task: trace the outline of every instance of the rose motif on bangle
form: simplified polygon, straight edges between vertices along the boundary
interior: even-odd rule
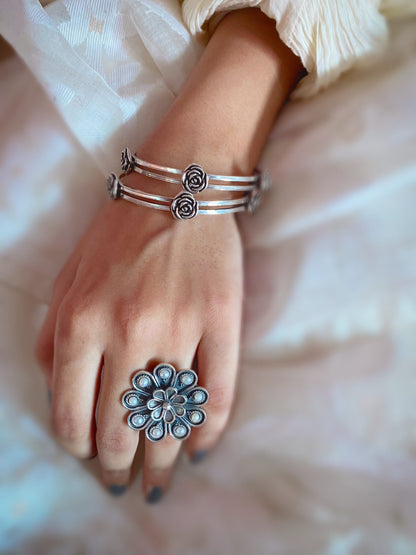
[[[183,188],[187,191],[194,194],[203,191],[208,185],[208,177],[202,167],[197,164],[191,164],[184,170],[182,176],[181,180]]]
[[[176,219],[190,219],[194,217],[198,214],[198,203],[190,192],[182,192],[173,198],[171,205],[171,211],[173,215]]]
[[[121,167],[123,171],[124,172],[128,174],[134,171],[135,165],[135,160],[129,148],[126,147],[122,152],[121,155]]]
[[[107,190],[110,197],[110,198],[114,200],[120,198],[121,194],[121,185],[117,177],[114,173],[111,173],[107,178]]]
[[[266,171],[264,171],[261,173],[259,189],[260,188],[261,193],[265,193],[270,190],[271,184],[271,178],[270,174]]]
[[[261,197],[260,193],[258,189],[253,189],[250,193],[247,204],[247,209],[250,214],[254,214],[258,209],[260,204],[261,198]]]
[[[128,425],[135,430],[145,430],[146,436],[152,442],[160,441],[169,434],[180,440],[186,439],[189,435],[192,427],[202,425],[206,420],[206,413],[201,407],[207,403],[209,396],[205,388],[197,386],[197,375],[193,370],[189,369],[177,372],[173,366],[165,362],[156,366],[152,373],[145,371],[140,371],[134,375],[132,380],[133,390],[129,390],[123,395],[122,403],[130,412],[127,418]]]

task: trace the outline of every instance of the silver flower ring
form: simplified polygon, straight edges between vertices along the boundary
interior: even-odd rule
[[[125,392],[122,398],[122,405],[130,411],[127,417],[127,423],[133,430],[145,430],[146,437],[153,442],[159,441],[168,435],[180,440],[186,439],[189,435],[192,427],[201,426],[206,420],[206,413],[201,407],[207,403],[209,396],[206,389],[197,385],[197,374],[191,369],[186,369],[178,372],[171,364],[163,363],[156,366],[152,373],[145,371],[140,371],[134,375],[132,381],[133,389]]]
[[[182,176],[181,180],[183,188],[190,193],[198,193],[204,190],[208,185],[208,177],[206,173],[200,165],[196,164],[191,164],[184,170]]]

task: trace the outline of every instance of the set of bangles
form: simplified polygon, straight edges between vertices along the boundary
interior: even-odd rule
[[[134,171],[147,177],[168,183],[180,184],[183,190],[174,197],[153,194],[128,187],[122,183],[115,173],[111,173],[107,179],[107,189],[110,197],[115,200],[121,198],[138,205],[145,206],[160,210],[170,211],[175,218],[181,220],[192,219],[198,214],[210,215],[248,211],[253,214],[259,206],[261,196],[270,186],[270,178],[267,172],[256,172],[249,176],[236,176],[207,174],[200,165],[192,163],[183,170],[163,166],[145,161],[132,154],[126,147],[122,152],[121,159],[121,166],[125,175]],[[221,191],[229,191],[242,193],[238,198],[214,200],[196,200],[195,195],[206,189],[213,189]]]

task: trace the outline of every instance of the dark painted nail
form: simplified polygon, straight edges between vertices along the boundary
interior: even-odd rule
[[[154,486],[149,493],[146,498],[147,503],[157,503],[162,498],[163,494],[163,489],[159,486]]]
[[[47,396],[48,404],[51,405],[52,398],[52,394],[50,390],[47,391]]]
[[[120,496],[125,493],[126,489],[126,486],[122,485],[110,485],[108,488],[109,491],[111,495],[116,496]]]
[[[191,462],[195,464],[199,463],[203,460],[204,460],[208,452],[207,450],[202,449],[194,451],[191,457]]]

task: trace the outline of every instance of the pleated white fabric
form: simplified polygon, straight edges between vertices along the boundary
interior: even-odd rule
[[[415,12],[415,3],[411,0],[351,0],[347,2],[342,0],[184,0],[183,5],[184,19],[192,33],[201,33],[208,22],[213,16],[246,7],[258,7],[269,17],[276,20],[276,28],[282,40],[300,57],[308,75],[299,84],[293,96],[298,98],[311,96],[337,79],[340,74],[358,63],[367,63],[385,46],[387,37],[387,26],[383,13],[391,17]]]

